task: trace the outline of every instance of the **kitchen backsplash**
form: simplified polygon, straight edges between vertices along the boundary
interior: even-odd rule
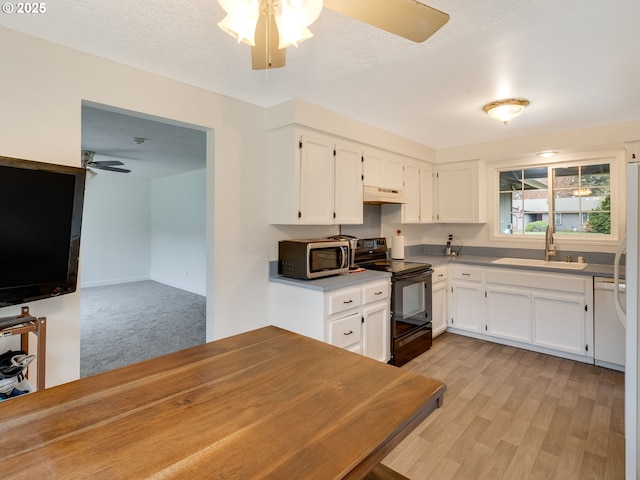
[[[376,238],[381,237],[381,210],[380,205],[363,205],[363,225],[341,225],[340,233],[346,235],[351,235],[357,238]]]
[[[466,256],[500,257],[544,259],[544,251],[540,249],[507,248],[463,246],[459,255]],[[568,251],[558,250],[557,255],[553,260],[556,261],[566,261],[567,257],[571,257],[572,261],[576,262],[579,256],[584,257],[584,262],[589,263],[607,265],[613,265],[615,255],[611,253],[576,251]],[[444,249],[444,245],[427,245],[416,245],[405,248],[405,256],[416,255],[443,255]],[[624,265],[624,255],[621,264]]]

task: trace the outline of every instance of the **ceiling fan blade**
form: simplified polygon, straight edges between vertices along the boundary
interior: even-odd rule
[[[419,43],[423,42],[449,21],[449,15],[438,10],[413,0],[324,0],[324,7],[397,35]]]
[[[100,170],[110,171],[124,173],[128,173],[132,171],[130,170],[116,167],[104,166],[94,166],[94,168],[96,168]]]
[[[268,69],[284,67],[286,58],[286,49],[278,49],[279,39],[275,20],[273,15],[269,15],[261,14],[256,25],[255,38],[255,46],[251,46],[252,66],[254,70]]]
[[[110,166],[115,166],[124,165],[124,163],[120,161],[116,160],[107,160],[103,161],[93,161],[89,164],[97,167]]]

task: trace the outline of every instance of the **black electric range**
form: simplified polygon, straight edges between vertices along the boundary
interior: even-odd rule
[[[390,316],[391,348],[391,357],[389,364],[401,366],[430,348],[432,343],[432,281],[431,276],[433,272],[429,263],[406,262],[402,260],[387,259],[388,250],[385,238],[358,239],[358,247],[355,252],[354,259],[358,267],[373,270],[391,272],[391,312]]]
[[[372,238],[368,239],[359,239],[357,248],[355,252],[354,259],[357,266],[366,269],[391,272],[392,275],[403,274],[426,271],[431,269],[431,264],[426,263],[408,262],[401,260],[388,259],[388,250],[387,243],[385,238]]]

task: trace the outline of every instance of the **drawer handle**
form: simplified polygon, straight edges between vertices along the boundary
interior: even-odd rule
[[[472,274],[468,273],[463,273],[460,275],[465,276],[469,276]]]
[[[348,301],[343,301],[344,304],[348,304],[353,303],[353,300],[346,300]]]
[[[351,330],[347,332],[343,332],[343,335],[347,336],[353,334],[353,331]]]
[[[445,276],[443,275],[445,274],[439,274],[436,276],[441,277]]]
[[[380,295],[384,293],[381,291],[377,292],[374,292],[374,295]]]

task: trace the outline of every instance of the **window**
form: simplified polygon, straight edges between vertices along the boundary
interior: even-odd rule
[[[555,213],[555,225],[557,226],[561,226],[562,224],[562,213]]]
[[[554,211],[563,215],[564,222],[560,227],[556,222],[556,233],[611,234],[610,181],[610,164],[599,164],[597,165],[586,165],[552,169],[553,183],[553,204]]]
[[[513,170],[500,172],[500,232],[506,234],[520,234],[542,232],[546,229],[549,212],[548,196],[548,167],[537,167],[535,168]]]
[[[499,235],[543,235],[551,219],[556,234],[562,234],[584,236],[611,235],[611,168],[609,163],[588,163],[562,166],[540,166],[499,171]]]

